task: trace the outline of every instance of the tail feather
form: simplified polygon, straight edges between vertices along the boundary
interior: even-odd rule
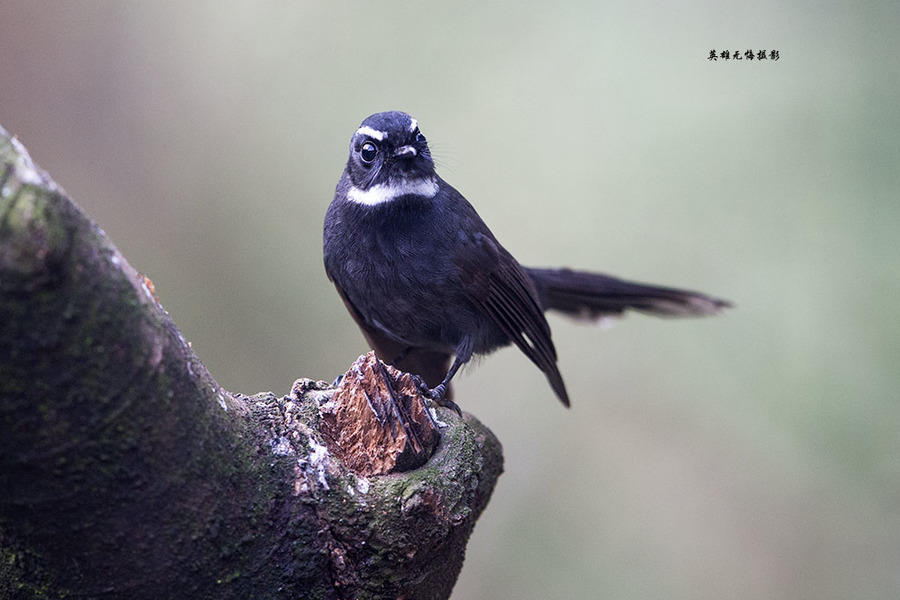
[[[535,286],[544,310],[555,310],[575,318],[599,319],[604,316],[620,315],[627,310],[634,310],[661,316],[681,317],[714,315],[731,306],[730,302],[714,298],[698,292],[631,282],[606,275],[566,269],[525,268]]]

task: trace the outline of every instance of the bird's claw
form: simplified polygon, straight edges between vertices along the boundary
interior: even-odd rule
[[[453,401],[447,398],[443,398],[439,399],[435,399],[435,402],[444,407],[453,410],[458,416],[458,417],[462,418],[462,412],[460,407]]]
[[[434,388],[430,388],[420,376],[412,374],[413,382],[421,393],[427,398],[431,399],[440,406],[454,410],[460,418],[463,415],[460,407],[450,399],[445,397],[447,392],[447,387],[443,382]]]

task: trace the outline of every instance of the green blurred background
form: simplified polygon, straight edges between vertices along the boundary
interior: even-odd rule
[[[503,243],[526,265],[571,265],[713,293],[734,300],[738,308],[716,319],[670,322],[632,315],[607,331],[550,317],[573,408],[560,407],[540,373],[515,350],[504,350],[458,377],[458,401],[492,428],[504,444],[507,470],[475,531],[454,598],[822,599],[900,597],[900,159],[900,63],[897,44],[900,4],[892,0],[857,2],[740,3],[731,1],[517,3],[301,2],[5,2],[0,7],[0,121],[107,232],[133,265],[152,279],[163,303],[218,381],[232,391],[286,393],[297,376],[331,380],[367,348],[322,270],[320,228],[355,127],[371,112],[399,108],[413,114],[432,143],[441,174],[472,201]],[[709,50],[779,50],[780,61],[707,61]]]

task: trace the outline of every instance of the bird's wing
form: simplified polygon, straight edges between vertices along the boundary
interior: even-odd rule
[[[520,265],[491,235],[480,232],[468,235],[461,235],[454,249],[454,260],[464,287],[470,300],[503,331],[520,350],[545,373],[554,391],[562,402],[568,407],[569,401],[565,386],[556,364],[556,351],[551,339],[550,329],[543,314],[536,291],[528,276]]]

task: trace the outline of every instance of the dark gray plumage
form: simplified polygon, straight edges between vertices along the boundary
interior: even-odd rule
[[[466,199],[436,174],[427,143],[414,118],[398,111],[374,114],[364,121],[351,140],[349,159],[325,218],[324,255],[326,272],[379,358],[420,376],[431,389],[431,396],[449,403],[449,383],[457,369],[473,357],[513,343],[544,372],[557,396],[568,407],[569,399],[556,363],[556,353],[543,311],[557,310],[572,316],[602,317],[632,309],[660,315],[691,316],[713,314],[730,304],[695,292],[639,284],[604,275],[563,269],[523,268],[497,240]]]

